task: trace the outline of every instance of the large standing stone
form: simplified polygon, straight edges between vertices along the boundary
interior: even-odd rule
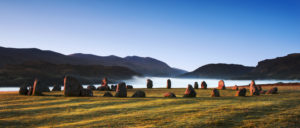
[[[196,93],[192,86],[192,85],[189,84],[187,87],[183,97],[196,97]]]
[[[82,86],[76,78],[70,76],[66,76],[64,79],[64,96],[81,96],[81,92],[83,88]]]
[[[153,83],[151,79],[147,79],[147,88],[149,89],[153,88]]]
[[[43,88],[42,85],[41,85],[39,80],[37,79],[35,79],[33,87],[32,95],[36,96],[40,96],[44,94],[41,93],[43,92]]]
[[[231,89],[235,90],[239,90],[238,86],[236,85]]]
[[[145,92],[141,90],[137,90],[132,96],[133,97],[146,97],[146,96]]]
[[[96,90],[96,87],[94,85],[90,85],[86,88],[92,90]]]
[[[133,86],[131,85],[127,85],[126,88],[129,89],[133,89]]]
[[[115,97],[127,97],[127,94],[126,85],[123,81],[122,83],[120,83],[117,85]]]
[[[80,95],[81,96],[91,96],[89,97],[93,96],[93,91],[90,89],[82,89]]]
[[[57,84],[55,84],[52,89],[52,91],[61,91],[61,86]]]
[[[164,97],[173,98],[177,96],[173,93],[170,92],[166,93],[165,92]]]
[[[211,97],[220,97],[220,94],[218,89],[213,89],[211,93]]]
[[[207,83],[204,81],[202,81],[201,84],[201,89],[207,89]]]
[[[194,89],[198,89],[199,87],[198,82],[194,82]]]
[[[218,84],[218,89],[222,90],[226,89],[225,84],[226,83],[222,80],[220,80]]]
[[[250,89],[250,94],[251,96],[258,95],[256,96],[260,95],[259,91],[256,85],[254,80],[252,80],[250,84],[249,91]]]
[[[22,95],[27,95],[28,94],[28,90],[26,85],[22,85],[19,90],[19,94]]]
[[[270,89],[265,93],[268,94],[277,94],[278,92],[278,88],[276,87],[274,87]]]
[[[103,96],[104,97],[113,97],[113,95],[109,92],[105,92]]]
[[[241,88],[243,89],[240,89],[237,91],[235,96],[246,96],[246,94],[247,90],[245,88]]]
[[[171,80],[169,78],[167,81],[167,89],[171,89]]]
[[[102,80],[101,86],[98,87],[97,90],[102,91],[109,91],[110,89],[108,85],[108,81],[106,77],[105,76]]]

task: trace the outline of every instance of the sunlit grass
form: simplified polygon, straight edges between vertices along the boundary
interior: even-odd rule
[[[211,89],[204,90],[200,88],[196,90],[197,94],[197,98],[182,98],[185,89],[139,89],[145,91],[147,98],[132,98],[130,97],[137,89],[128,90],[128,98],[102,97],[105,92],[94,91],[95,97],[63,97],[61,92],[49,92],[44,94],[47,96],[21,96],[14,92],[0,92],[0,121],[1,127],[169,127],[260,127],[300,127],[300,91],[300,87],[288,86],[290,87],[279,87],[279,94],[273,95],[265,95],[250,97],[247,91],[247,97],[234,97],[236,91],[229,89],[220,91],[222,97],[210,97]],[[164,98],[163,94],[167,92],[172,92],[176,94],[177,98]],[[267,87],[263,89],[268,89],[271,87]]]

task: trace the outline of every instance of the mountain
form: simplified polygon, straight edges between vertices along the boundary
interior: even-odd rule
[[[244,76],[240,77],[236,77],[239,79],[300,79],[300,53],[293,53],[295,54],[290,54],[286,56],[282,57],[278,57],[273,59],[268,59],[258,62],[258,64],[253,71]]]
[[[89,64],[97,64],[119,66],[123,66],[131,69],[142,74],[152,76],[175,76],[180,74],[186,71],[176,69],[171,67],[165,63],[156,59],[148,57],[128,56],[124,58],[119,57],[115,56],[106,56],[108,57],[99,56],[88,54],[76,53],[78,54],[73,54],[68,56],[87,62]]]
[[[71,75],[78,78],[80,82],[84,84],[101,83],[100,81],[103,77],[107,77],[111,80],[117,81],[121,79],[128,79],[134,76],[141,76],[141,74],[135,72],[125,67],[114,66],[92,65],[81,65],[59,64],[53,64],[48,62],[40,61],[30,61],[32,62],[27,62],[20,64],[12,64],[6,65],[0,69],[0,86],[18,86],[22,84],[27,81],[32,83],[35,78],[37,78],[43,83],[49,85],[58,84],[62,85],[64,76]]]
[[[8,64],[21,64],[25,62],[32,61],[43,61],[55,64],[60,64],[83,65],[92,65],[115,66],[119,66],[126,67],[136,72],[140,73],[144,75],[155,76],[175,76],[180,74],[185,71],[172,68],[165,63],[161,61],[148,57],[129,56],[124,58],[119,57],[115,56],[98,56],[90,54],[84,54],[80,53],[69,55],[65,55],[55,52],[46,50],[42,50],[34,48],[21,49],[0,47],[0,68]]]
[[[249,67],[241,65],[233,64],[226,64],[220,63],[218,64],[208,64],[201,67],[191,72],[181,75],[180,77],[186,77],[203,78],[215,78],[228,79],[239,76],[244,75],[250,72],[255,68],[253,67]]]

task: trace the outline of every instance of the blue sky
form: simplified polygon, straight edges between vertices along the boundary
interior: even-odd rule
[[[291,53],[300,52],[300,0],[47,0],[0,0],[0,46],[9,47],[28,48],[32,47],[60,52],[64,54],[81,53],[89,53],[104,56],[111,55],[115,55],[123,57],[134,55],[152,57],[163,61],[174,67],[180,68],[191,71],[203,65],[210,63],[232,63],[241,64],[249,66],[255,66],[258,61],[285,55]]]

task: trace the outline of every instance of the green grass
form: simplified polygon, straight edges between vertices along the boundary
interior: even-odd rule
[[[94,91],[95,97],[66,97],[62,96],[62,92],[54,92],[44,93],[48,96],[21,96],[14,92],[0,92],[0,123],[1,127],[165,127],[169,128],[178,127],[267,127],[271,128],[282,127],[300,127],[300,87],[279,87],[279,94],[272,95],[268,95],[240,97],[234,97],[235,91],[229,89],[220,91],[222,97],[210,97],[211,89],[205,90],[197,89],[197,98],[182,98],[185,89],[141,89],[146,92],[147,98],[129,98],[136,89],[128,90],[128,98],[109,98],[101,97],[105,92]],[[166,92],[174,92],[178,98],[164,98],[163,95]]]

